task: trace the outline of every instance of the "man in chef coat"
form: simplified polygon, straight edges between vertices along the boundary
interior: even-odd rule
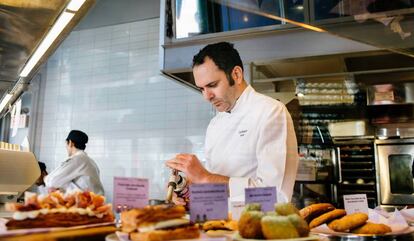
[[[104,189],[99,177],[99,169],[95,162],[85,153],[86,144],[88,141],[88,137],[84,132],[77,130],[71,130],[66,139],[66,147],[69,158],[44,178],[44,182],[47,188],[54,190],[55,189],[59,189],[63,191],[71,191],[75,190],[86,191],[91,191],[97,194],[104,195]]]
[[[298,159],[297,142],[291,117],[285,106],[281,102],[256,92],[244,79],[243,65],[238,52],[231,43],[221,42],[205,46],[193,59],[193,73],[196,85],[201,90],[203,97],[213,105],[218,112],[215,117],[211,120],[206,132],[205,147],[206,166],[202,166],[196,155],[183,153],[166,162],[166,166],[183,172],[191,183],[227,183],[230,190],[230,198],[237,199],[244,196],[244,189],[248,187],[256,187],[275,186],[277,190],[277,197],[279,202],[289,202],[292,196],[298,165]]]

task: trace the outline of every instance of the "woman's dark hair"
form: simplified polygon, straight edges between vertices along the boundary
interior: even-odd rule
[[[202,49],[193,58],[193,62],[192,66],[193,68],[204,63],[206,57],[210,58],[216,65],[220,70],[224,71],[226,75],[231,86],[234,85],[234,79],[230,76],[235,66],[239,66],[243,71],[243,64],[238,51],[234,48],[232,43],[224,42],[218,42],[220,43],[210,44],[206,46]]]

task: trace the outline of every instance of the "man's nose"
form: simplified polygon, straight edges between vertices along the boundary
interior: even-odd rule
[[[203,94],[205,99],[208,101],[210,101],[214,96],[213,92],[207,89],[205,89]]]

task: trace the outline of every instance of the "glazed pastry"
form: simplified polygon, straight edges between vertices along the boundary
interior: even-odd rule
[[[300,237],[305,237],[309,235],[310,230],[308,225],[306,221],[297,214],[292,214],[287,216],[288,217],[290,222],[294,225]]]
[[[340,218],[346,215],[346,211],[342,209],[335,209],[333,210],[323,214],[316,218],[315,218],[310,222],[309,227],[312,228],[313,228],[325,223],[328,223],[333,220],[336,219]]]
[[[259,239],[263,238],[263,236],[261,224],[261,220],[264,215],[264,213],[260,211],[244,211],[241,216],[238,224],[239,234],[244,238],[255,239]]]
[[[244,208],[244,211],[261,211],[261,204],[259,203],[248,203],[250,204],[246,204]]]
[[[283,239],[296,238],[300,237],[300,236],[296,228],[292,223],[287,216],[266,216],[262,218],[261,222],[262,230],[263,234],[266,239]]]
[[[275,210],[279,215],[286,216],[292,214],[299,214],[299,210],[291,203],[278,203],[276,204],[275,205]]]
[[[58,227],[67,227],[100,223],[110,223],[114,221],[111,204],[106,204],[104,196],[98,195],[92,192],[76,192],[64,194],[56,191],[44,196],[38,196],[36,193],[25,192],[25,203],[6,203],[5,209],[13,212],[13,217],[6,224],[7,229],[35,228]]]
[[[317,204],[313,204],[304,208],[299,211],[300,216],[305,219],[308,223],[313,219],[326,212],[334,210],[335,208],[332,204],[328,203],[319,203]]]
[[[333,230],[339,232],[348,232],[348,231],[356,228],[365,224],[368,219],[368,215],[364,213],[352,213],[354,214],[347,215],[339,219],[337,219],[328,224],[328,227]]]

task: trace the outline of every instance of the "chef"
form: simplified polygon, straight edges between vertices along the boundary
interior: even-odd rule
[[[102,184],[99,177],[99,169],[95,162],[85,153],[86,144],[88,141],[88,137],[84,132],[77,130],[71,130],[66,139],[66,147],[69,158],[44,178],[45,185],[50,189],[60,189],[63,191],[70,191],[74,190],[89,191],[103,195],[104,191]]]
[[[218,112],[215,117],[211,120],[206,132],[205,147],[206,166],[202,165],[198,157],[192,154],[181,153],[166,162],[167,166],[185,173],[189,183],[227,183],[230,190],[230,198],[238,199],[244,196],[244,189],[248,187],[258,187],[275,186],[277,190],[278,201],[287,202],[291,200],[298,166],[297,142],[291,117],[286,108],[281,102],[256,92],[244,79],[243,65],[238,52],[231,43],[221,42],[205,46],[193,59],[193,73],[196,85],[200,89],[205,100],[210,102]],[[183,201],[176,199],[177,204]]]

